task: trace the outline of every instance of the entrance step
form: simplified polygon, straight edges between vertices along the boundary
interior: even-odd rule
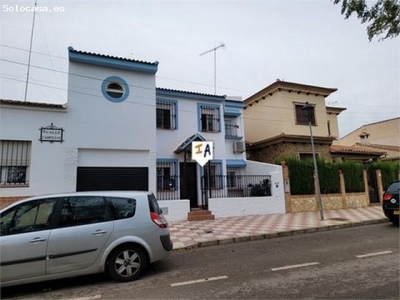
[[[188,213],[188,221],[195,221],[210,220],[214,220],[216,216],[212,215],[211,211],[207,210],[194,210]]]

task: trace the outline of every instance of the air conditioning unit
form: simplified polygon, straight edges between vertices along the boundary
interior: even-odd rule
[[[241,153],[245,152],[246,148],[245,150],[245,142],[243,141],[234,141],[233,144],[233,152],[236,153]]]

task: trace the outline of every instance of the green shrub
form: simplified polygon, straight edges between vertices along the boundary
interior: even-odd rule
[[[271,189],[270,180],[268,179],[264,179],[260,184],[256,184],[251,187],[250,194],[251,197],[262,196],[271,196]]]
[[[297,195],[314,194],[315,192],[313,172],[313,161],[301,161],[297,159],[292,158],[288,158],[286,161],[289,170],[290,182],[290,190],[292,195]]]
[[[344,178],[346,190],[346,192],[364,192],[365,190],[363,174],[363,166],[361,163],[349,162],[343,162],[339,164],[342,170]]]
[[[393,162],[385,161],[382,161],[378,162],[374,162],[371,167],[375,170],[381,170],[381,176],[383,187],[384,191],[385,190],[389,187],[390,183],[398,179],[398,176],[400,168],[400,162],[398,161]]]
[[[339,165],[334,163],[322,161],[323,160],[318,160],[317,163],[320,187],[321,194],[338,193],[340,193],[340,184],[339,169]]]

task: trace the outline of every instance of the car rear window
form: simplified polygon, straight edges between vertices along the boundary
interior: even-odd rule
[[[150,212],[153,212],[159,215],[162,214],[162,211],[158,204],[157,200],[154,195],[155,194],[151,194],[147,196],[149,201]]]
[[[129,218],[133,217],[135,215],[136,207],[136,201],[135,199],[127,198],[111,197],[107,197],[106,199],[109,207],[111,211],[113,218],[116,220],[122,219]]]
[[[400,186],[400,182],[396,182],[392,183],[389,187],[387,191],[389,193],[399,193]]]

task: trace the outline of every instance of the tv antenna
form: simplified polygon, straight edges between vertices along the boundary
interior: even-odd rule
[[[200,54],[199,56],[202,56],[208,53],[213,52],[214,52],[214,95],[216,95],[216,50],[220,48],[225,47],[225,45],[224,43],[220,43],[220,45],[209,50]]]

